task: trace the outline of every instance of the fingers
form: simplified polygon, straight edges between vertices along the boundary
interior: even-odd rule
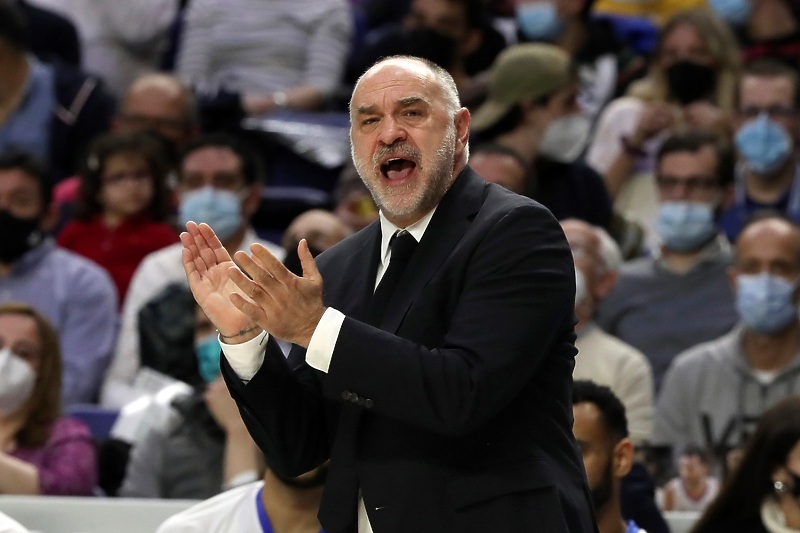
[[[298,255],[300,259],[303,273],[303,277],[311,281],[315,281],[321,278],[319,271],[317,268],[316,263],[311,253],[306,239],[302,239],[298,245]]]
[[[229,298],[231,302],[235,307],[263,329],[269,331],[267,324],[267,316],[263,309],[258,305],[246,299],[237,293],[232,293]]]
[[[214,254],[217,262],[222,262],[231,260],[230,255],[216,235],[212,228],[207,223],[201,223],[198,227],[198,232],[201,237],[202,235],[202,240],[205,245],[201,250],[205,248],[211,250]]]
[[[262,244],[254,243],[250,248],[253,255],[253,259],[260,265],[259,269],[267,271],[271,277],[285,285],[294,275],[266,248]]]

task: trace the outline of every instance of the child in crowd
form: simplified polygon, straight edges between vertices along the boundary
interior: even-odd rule
[[[74,220],[68,223],[57,237],[59,245],[91,259],[106,269],[113,278],[119,293],[119,301],[123,302],[130,281],[139,263],[147,254],[176,242],[177,235],[174,229],[164,221],[168,212],[168,194],[166,182],[169,171],[169,164],[159,141],[145,134],[110,133],[95,139],[80,175],[81,182]]]

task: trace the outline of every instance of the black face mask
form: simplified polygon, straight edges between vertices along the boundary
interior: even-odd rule
[[[451,68],[455,62],[457,46],[456,40],[451,37],[428,28],[420,28],[406,32],[406,47],[408,55],[420,57],[427,59],[445,69]]]
[[[13,263],[17,260],[25,253],[40,243],[44,237],[43,233],[39,229],[40,220],[37,218],[28,219],[16,217],[4,210],[0,210],[0,262],[7,264]]]
[[[716,86],[716,78],[714,69],[710,67],[689,61],[684,60],[678,62],[667,68],[666,75],[670,95],[682,105],[686,105],[694,102],[712,97]]]

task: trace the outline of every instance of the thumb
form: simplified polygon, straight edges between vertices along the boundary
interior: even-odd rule
[[[298,254],[301,264],[304,278],[311,280],[319,280],[321,276],[317,268],[316,263],[311,253],[306,239],[301,239],[298,245]]]

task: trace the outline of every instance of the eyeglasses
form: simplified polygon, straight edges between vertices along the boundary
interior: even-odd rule
[[[771,118],[785,118],[790,117],[798,111],[794,106],[773,105],[768,107],[748,106],[740,108],[738,112],[743,118],[752,119],[757,117],[762,113],[766,113]]]
[[[107,184],[117,184],[128,180],[136,182],[140,182],[152,179],[151,173],[147,171],[128,171],[126,172],[119,172],[102,176],[102,181]]]
[[[656,177],[656,182],[660,190],[665,193],[670,193],[682,186],[686,188],[687,193],[691,194],[695,192],[711,190],[718,186],[716,178],[698,176],[686,178],[679,178],[671,176],[660,175]]]

